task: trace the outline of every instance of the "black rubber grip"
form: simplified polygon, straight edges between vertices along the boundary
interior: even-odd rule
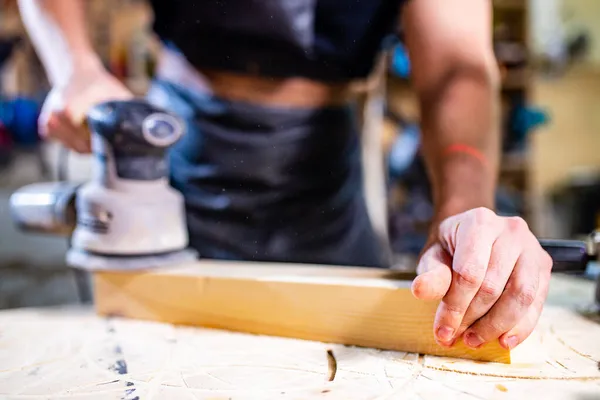
[[[552,271],[553,272],[580,274],[585,273],[588,263],[591,259],[587,251],[587,245],[584,241],[570,240],[546,239],[540,239],[539,241],[541,245],[549,254],[553,260],[554,265]]]

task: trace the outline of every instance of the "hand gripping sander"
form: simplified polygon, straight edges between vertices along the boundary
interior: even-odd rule
[[[179,140],[184,133],[184,124],[177,117],[142,100],[105,102],[94,107],[88,113],[86,122],[91,134],[93,160],[91,181],[87,183],[53,182],[30,184],[12,194],[10,203],[13,219],[18,227],[24,231],[43,232],[70,236],[70,246],[66,257],[67,265],[89,270],[108,269],[144,269],[189,261],[197,258],[196,252],[188,248],[188,236],[185,219],[183,196],[168,184],[168,164],[166,154],[168,148]]]

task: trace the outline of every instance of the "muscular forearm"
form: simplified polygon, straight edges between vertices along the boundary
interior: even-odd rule
[[[492,5],[488,1],[470,0],[455,0],[448,2],[433,0],[414,0],[406,2],[402,16],[402,24],[405,31],[405,39],[412,66],[412,80],[420,102],[423,150],[433,190],[437,222],[446,217],[477,207],[494,208],[494,195],[497,178],[500,136],[499,125],[499,73],[492,45]],[[473,150],[473,154],[481,153],[481,159],[463,152],[448,152],[449,147],[457,145]]]
[[[432,186],[436,222],[455,214],[477,207],[494,208],[500,149],[498,82],[496,70],[491,66],[460,66],[453,69],[449,69],[446,76],[439,80],[439,84],[429,86],[429,90],[420,94],[422,115],[423,150]]]
[[[84,4],[82,0],[19,0],[19,7],[24,24],[40,58],[45,67],[50,81],[55,85],[64,83],[76,68],[96,67],[100,65],[98,58],[94,51],[85,28]]]

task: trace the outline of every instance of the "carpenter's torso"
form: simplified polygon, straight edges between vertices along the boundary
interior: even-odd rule
[[[184,58],[164,56],[149,98],[187,119],[187,135],[171,150],[171,183],[184,194],[191,242],[203,257],[346,265],[383,266],[387,263],[369,221],[362,192],[360,153],[355,110],[351,101],[344,101],[344,87],[351,86],[349,82],[367,77],[371,73],[385,37],[394,32],[403,0],[151,0],[155,16],[153,27],[160,39]]]
[[[155,17],[153,28],[160,38],[178,48],[192,64],[199,68],[235,71],[279,77],[302,76],[318,80],[333,81],[347,80],[365,77],[371,70],[384,38],[395,30],[403,0],[204,0],[200,1],[180,0],[151,0]]]

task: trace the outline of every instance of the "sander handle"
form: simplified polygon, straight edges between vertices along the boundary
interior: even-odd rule
[[[585,274],[589,261],[595,259],[588,253],[588,245],[585,241],[556,239],[539,239],[539,242],[544,250],[550,255],[553,261],[553,267],[552,272],[572,274]]]

